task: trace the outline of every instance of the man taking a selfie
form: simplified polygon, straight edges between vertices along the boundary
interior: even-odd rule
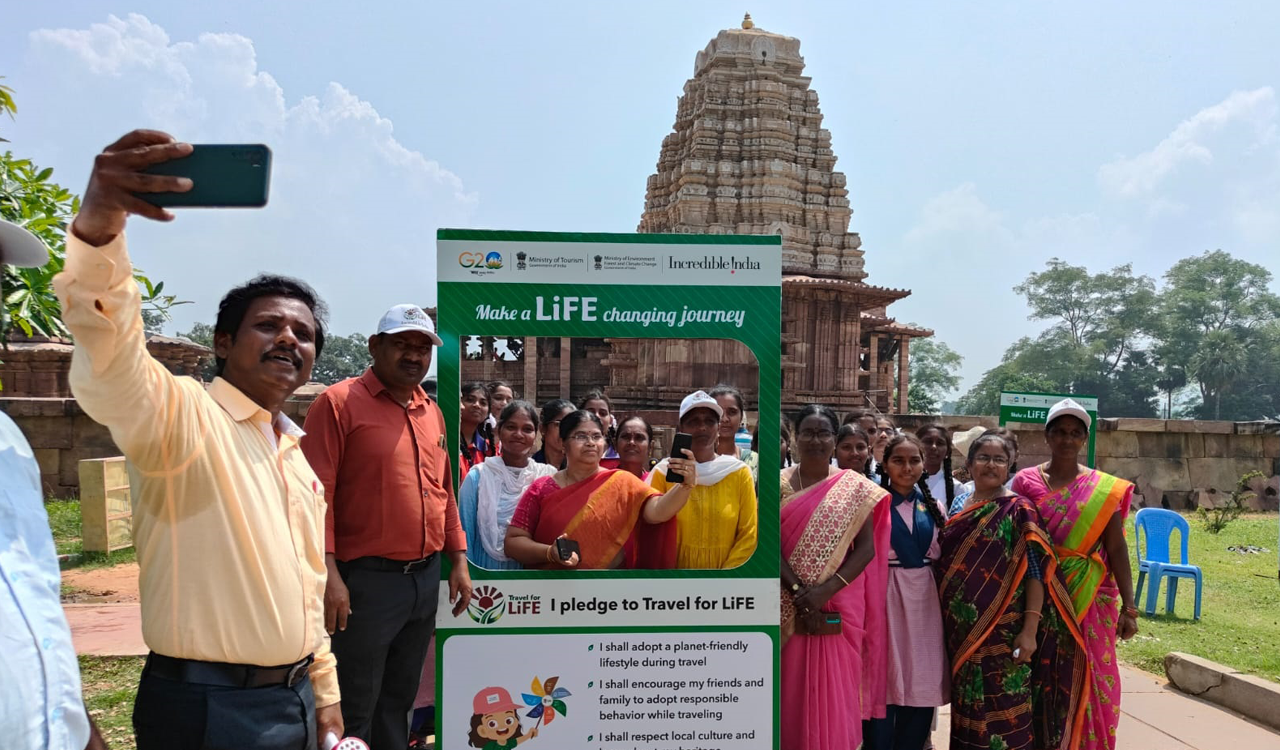
[[[76,340],[69,382],[85,413],[106,426],[130,463],[144,640],[151,650],[139,686],[133,718],[139,750],[213,747],[246,750],[317,746],[326,733],[343,736],[336,670],[322,616],[325,581],[323,487],[299,450],[300,429],[280,412],[286,398],[307,381],[324,341],[325,307],[308,285],[282,277],[262,276],[229,292],[220,304],[213,338],[218,375],[208,389],[194,379],[175,376],[146,352],[139,291],[125,246],[124,229],[129,214],[167,222],[174,216],[134,194],[191,190],[189,178],[146,174],[140,170],[189,155],[192,147],[160,132],[140,130],[128,134],[97,156],[80,210],[68,233],[65,270],[54,279],[66,323]]]

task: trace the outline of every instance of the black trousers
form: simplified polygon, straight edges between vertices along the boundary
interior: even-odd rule
[[[928,740],[930,734],[935,708],[889,705],[887,709],[886,718],[864,721],[864,750],[922,750]]]
[[[292,687],[282,685],[254,688],[232,688],[174,681],[155,676],[143,669],[132,716],[138,750],[314,750],[317,746],[315,723],[315,701],[309,676]]]
[[[440,560],[437,554],[432,562],[409,574],[396,570],[374,569],[360,559],[337,564],[349,592],[351,611],[345,630],[336,631],[331,637],[331,648],[337,659],[342,711],[346,736],[363,739],[374,750],[403,750],[407,747],[413,706],[431,637],[434,631],[440,581]]]

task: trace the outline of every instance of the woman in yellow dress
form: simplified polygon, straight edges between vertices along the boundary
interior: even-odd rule
[[[701,390],[682,400],[679,415],[679,430],[692,436],[692,450],[697,466],[697,483],[689,500],[676,516],[678,528],[677,569],[727,569],[739,566],[748,560],[755,551],[758,531],[757,499],[751,469],[735,456],[717,455],[716,447],[723,411],[716,399]],[[664,493],[676,485],[666,480],[667,462],[664,458],[652,471],[649,482],[657,491]]]

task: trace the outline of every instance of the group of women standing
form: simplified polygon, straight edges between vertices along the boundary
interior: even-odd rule
[[[680,429],[694,436],[690,450],[657,463],[649,457],[654,428],[640,415],[618,420],[606,395],[595,390],[576,403],[554,399],[540,409],[516,398],[508,383],[470,383],[462,387],[459,510],[468,541],[468,558],[477,566],[490,569],[731,568],[744,563],[756,549],[757,507],[752,458],[735,447],[730,455],[719,454],[722,431],[739,429],[744,405],[741,394],[732,386],[720,386],[710,394],[700,391],[685,397],[679,413]],[[501,402],[504,408],[496,412],[490,405]]]
[[[851,414],[842,426],[829,408],[810,405],[791,423],[783,422],[781,494],[782,682],[784,750],[866,747],[870,750],[922,750],[928,746],[935,709],[950,702],[952,750],[1114,749],[1119,715],[1120,686],[1115,644],[1137,632],[1128,553],[1122,532],[1133,489],[1129,483],[1077,463],[1092,424],[1086,411],[1069,398],[1051,407],[1044,427],[1051,460],[1010,475],[1017,463],[1017,445],[996,429],[968,442],[965,465],[973,485],[961,486],[950,474],[951,435],[942,425],[927,425],[914,434],[900,434],[882,416]]]

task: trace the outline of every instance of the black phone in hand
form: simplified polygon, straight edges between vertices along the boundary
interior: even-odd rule
[[[576,552],[580,556],[580,544],[575,540],[567,538],[558,538],[555,543],[556,551],[560,561],[564,562],[568,562]]]
[[[674,437],[670,454],[670,458],[687,458],[683,450],[691,449],[692,441],[692,436],[687,433],[676,433]],[[685,478],[683,474],[673,469],[669,462],[665,477],[668,483],[679,483],[683,482]]]

